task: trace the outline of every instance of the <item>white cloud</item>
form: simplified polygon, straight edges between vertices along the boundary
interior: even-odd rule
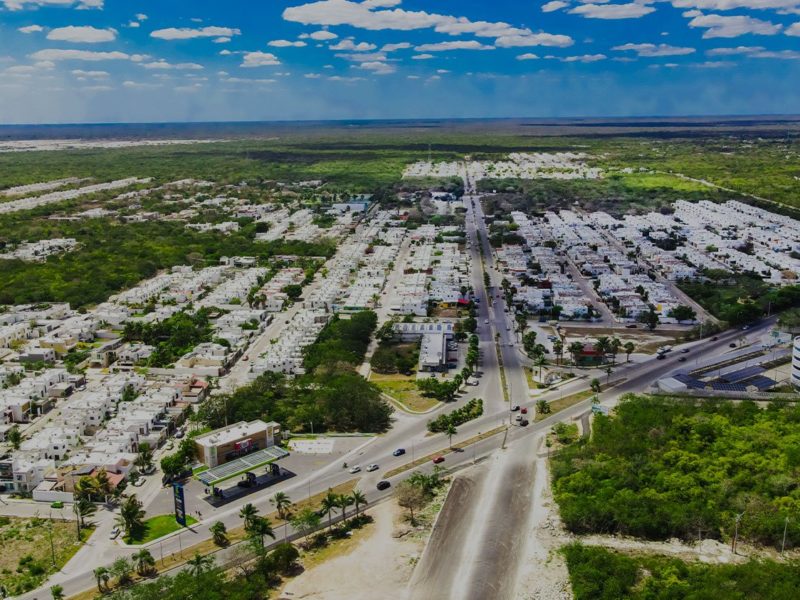
[[[2,0],[2,2],[7,9],[11,11],[23,10],[29,7],[58,7],[82,9],[102,9],[104,4],[104,0]]]
[[[570,3],[559,0],[553,0],[542,5],[541,10],[546,13],[553,12],[565,7],[569,6]]]
[[[800,36],[800,22],[793,24],[786,29],[785,34],[791,36]]]
[[[105,29],[100,29],[89,26],[66,26],[68,27],[57,28],[50,31],[47,36],[47,40],[77,43],[98,43],[114,41],[117,36],[117,31],[111,28]]]
[[[266,79],[246,78],[232,77],[228,77],[222,80],[226,83],[243,84],[249,84],[253,85],[258,84],[272,84],[278,81],[274,79]]]
[[[268,46],[275,47],[305,47],[307,44],[303,41],[293,41],[280,39],[278,40],[273,40],[267,43]]]
[[[137,13],[135,16],[135,18],[139,21],[144,21],[148,19],[148,17],[146,14],[142,13]]]
[[[628,43],[623,45],[617,46],[612,48],[613,50],[624,51],[634,51],[641,57],[652,57],[681,56],[691,54],[697,51],[693,48],[687,47],[677,47],[666,44],[661,44],[657,45],[648,43],[638,44]]]
[[[91,85],[85,86],[78,88],[83,91],[96,92],[101,92],[110,91],[114,89],[112,86],[104,85]]]
[[[309,79],[317,79],[321,78],[321,75],[317,73],[306,73],[305,75],[304,73],[304,78]]]
[[[223,44],[228,43],[231,41],[231,37],[224,36],[220,37],[219,37],[212,40],[212,43],[219,44]]]
[[[656,9],[651,6],[636,2],[621,4],[585,4],[572,8],[568,12],[572,14],[577,14],[587,18],[609,20],[640,18],[651,13],[655,12]]]
[[[794,50],[788,50],[770,51],[761,46],[740,46],[736,47],[725,47],[710,49],[705,53],[709,56],[715,57],[732,56],[744,56],[748,58],[794,60],[800,59],[800,51]]]
[[[455,50],[494,50],[493,46],[481,44],[480,42],[473,40],[465,40],[461,41],[452,41],[424,44],[414,47],[417,52],[435,52]]]
[[[71,71],[71,74],[78,78],[79,80],[92,79],[107,79],[110,75],[108,72],[100,70],[86,70],[76,69]]]
[[[351,39],[345,39],[329,47],[333,50],[342,51],[366,52],[377,49],[377,46],[371,43],[363,42],[357,44]]]
[[[492,38],[511,37],[540,36],[549,34],[535,34],[530,29],[514,27],[505,22],[472,21],[464,17],[457,17],[421,11],[412,11],[396,8],[389,10],[374,10],[377,8],[395,6],[400,3],[389,4],[384,2],[355,2],[351,0],[319,0],[288,8],[283,11],[283,19],[308,25],[332,26],[343,25],[370,30],[388,30],[407,31],[432,28],[436,32],[451,35],[471,34],[475,36]]]
[[[356,68],[370,71],[378,75],[388,75],[396,72],[396,67],[391,64],[379,61],[369,61],[356,65],[352,65]]]
[[[347,83],[354,82],[365,81],[365,78],[361,77],[349,77],[334,75],[335,76],[328,77],[328,81],[349,82]]]
[[[409,43],[404,42],[400,43],[395,43],[385,44],[381,49],[382,52],[393,52],[398,50],[409,49],[413,46]]]
[[[241,30],[234,28],[211,26],[195,29],[191,28],[168,28],[153,31],[150,35],[154,38],[166,40],[184,40],[202,38],[232,37],[241,34]]]
[[[723,47],[710,49],[706,51],[706,54],[710,56],[728,56],[748,54],[755,52],[763,51],[765,49],[760,46],[740,46],[736,47]]]
[[[427,54],[421,54],[415,55],[411,57],[413,60],[426,60],[433,59],[434,55],[425,53]]]
[[[246,68],[251,68],[269,66],[275,66],[281,64],[277,57],[273,54],[257,51],[253,52],[245,52],[244,57],[241,67]]]
[[[188,63],[170,63],[162,59],[157,61],[141,64],[142,67],[149,70],[201,70],[204,68],[201,64],[186,62]]]
[[[336,54],[337,57],[353,62],[373,62],[378,61],[382,62],[387,59],[386,54],[381,52],[375,52],[373,53],[344,53]]]
[[[746,16],[725,16],[713,14],[695,16],[688,24],[691,28],[706,28],[707,30],[703,35],[704,39],[717,38],[732,38],[747,34],[774,35],[780,32],[782,25]]]
[[[556,58],[562,62],[571,63],[573,62],[590,63],[606,60],[607,56],[603,54],[584,54],[586,55],[581,55],[562,57],[545,57],[548,58]]]
[[[523,61],[530,60],[535,60],[541,58],[537,55],[532,53],[527,53],[516,56],[517,60]]]
[[[127,25],[128,28],[140,28],[140,23],[137,21],[130,21]]]
[[[325,30],[321,30],[307,34],[303,34],[307,37],[316,41],[325,41],[334,39],[338,38],[338,35],[332,32]]]
[[[529,33],[522,35],[518,34],[501,36],[496,39],[495,45],[502,48],[519,47],[543,46],[554,47],[570,47],[574,42],[571,37],[564,35],[557,35],[545,33]]]
[[[761,9],[792,9],[800,6],[800,1],[796,0],[671,0],[672,5],[677,8],[683,8],[707,10],[717,10],[722,11],[738,9],[748,9],[752,10]]]
[[[31,26],[26,26],[18,28],[19,32],[26,34],[36,33],[44,31],[43,27],[39,25],[29,25]]]
[[[137,56],[117,51],[106,52],[70,49],[43,49],[32,54],[31,57],[38,60],[50,61],[71,60],[94,61],[117,60],[136,60]]]

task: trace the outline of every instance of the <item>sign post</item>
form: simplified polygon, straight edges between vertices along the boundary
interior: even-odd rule
[[[186,527],[186,521],[185,502],[183,485],[178,483],[173,484],[174,506],[176,522],[183,527]]]

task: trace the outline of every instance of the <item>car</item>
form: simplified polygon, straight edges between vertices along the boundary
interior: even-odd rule
[[[744,331],[749,330],[750,326],[748,325],[744,325],[741,329]]]
[[[731,348],[735,348],[737,347],[736,343],[730,343],[729,346]]]
[[[246,362],[247,361],[249,361],[249,356],[244,356],[242,360]]]
[[[379,465],[375,464],[371,464],[367,466],[366,469],[367,472],[371,472],[375,471],[379,469]]]
[[[524,419],[520,421],[519,424],[521,427],[525,427],[529,425],[529,421],[526,419]]]
[[[719,339],[718,336],[714,336],[710,339],[712,339],[712,341],[717,341]]]
[[[390,486],[391,488],[391,483],[386,480],[382,480],[377,483],[376,488],[380,491],[387,490]]]
[[[637,325],[635,324],[629,324],[625,326],[625,327],[629,329],[636,329],[637,327]]]
[[[520,414],[521,415],[516,415],[515,419],[517,422],[521,422],[523,420],[523,416]]]
[[[657,360],[664,360],[667,358],[666,354],[658,354],[656,357]]]
[[[357,465],[355,465],[349,469],[349,473],[353,474],[357,473],[361,471],[361,467]]]
[[[140,487],[144,484],[146,480],[144,478],[140,477],[139,478],[135,480],[132,484],[134,487]]]
[[[185,433],[183,430],[178,430],[175,434],[174,438],[180,439],[184,437]]]
[[[520,406],[518,405],[516,405],[511,408],[512,413],[513,412],[516,412],[520,410]]]
[[[677,361],[682,363],[687,361],[687,358],[684,356],[683,356],[678,359],[679,360]]]
[[[521,414],[526,414],[528,413],[528,409],[526,408],[521,408]]]
[[[432,459],[432,462],[435,464],[439,464],[445,461],[445,460],[444,456],[438,455]]]
[[[393,452],[393,456],[398,457],[404,455],[406,452],[407,451],[403,448],[398,448]]]
[[[61,501],[55,501],[51,504],[51,508],[56,509],[61,509],[64,507],[64,503]]]
[[[685,348],[681,350],[681,353],[686,354],[690,352],[690,350],[689,348]]]
[[[116,526],[111,530],[109,538],[111,540],[115,540],[120,535],[121,531],[119,527]]]
[[[489,325],[489,320],[487,319],[484,320],[484,325]]]

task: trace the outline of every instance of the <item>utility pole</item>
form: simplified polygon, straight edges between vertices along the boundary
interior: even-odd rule
[[[782,556],[784,553],[786,540],[788,525],[789,519],[788,515],[785,519],[785,524],[782,543],[781,554]]]
[[[735,532],[732,544],[732,552],[736,555],[736,549],[738,538],[738,532],[739,524],[745,512],[743,512],[735,516]]]

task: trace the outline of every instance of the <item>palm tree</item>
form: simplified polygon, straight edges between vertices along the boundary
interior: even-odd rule
[[[111,576],[109,570],[105,567],[102,566],[94,569],[93,573],[96,579],[99,592],[103,593],[108,590],[108,582]]]
[[[597,338],[594,347],[595,351],[601,355],[601,362],[605,362],[605,357],[609,352],[611,348],[611,344],[610,339],[606,336],[601,336]]]
[[[615,365],[617,355],[623,346],[622,342],[618,338],[614,337],[610,343],[610,349],[612,356],[612,361]]]
[[[342,511],[343,519],[346,523],[346,513],[347,507],[353,504],[353,500],[352,497],[346,494],[343,494],[338,496],[338,506]]]
[[[534,365],[539,368],[539,382],[543,381],[542,380],[542,371],[543,367],[546,363],[546,357],[542,354],[538,354],[534,361]]]
[[[560,364],[563,355],[564,347],[563,343],[560,339],[553,342],[553,350],[558,358],[558,364]]]
[[[112,494],[113,489],[110,481],[105,470],[106,469],[100,469],[95,476],[98,491],[103,497],[107,501],[108,496]]]
[[[304,536],[319,526],[320,520],[319,514],[310,508],[305,508],[291,520],[291,524],[294,530],[302,532]]]
[[[575,341],[571,343],[568,348],[569,353],[573,356],[573,360],[576,366],[578,365],[580,355],[581,355],[584,349],[583,343]]]
[[[197,577],[211,569],[214,563],[214,558],[209,555],[201,555],[195,551],[195,556],[187,561],[187,570],[192,577]]]
[[[84,476],[79,479],[75,486],[75,496],[78,498],[86,498],[90,500],[100,496],[97,480],[88,476]]]
[[[635,350],[636,349],[634,343],[630,341],[629,341],[624,344],[624,350],[626,354],[626,362],[630,362],[630,356]]]
[[[360,490],[354,490],[351,495],[352,500],[355,507],[356,518],[359,512],[359,508],[362,504],[364,505],[368,504],[366,497]]]
[[[133,464],[140,470],[146,470],[152,465],[153,459],[153,453],[148,443],[142,442],[139,446],[139,452]]]
[[[292,503],[290,497],[284,492],[277,492],[270,501],[274,504],[278,513],[279,518],[286,521],[286,517],[288,510]]]
[[[326,495],[322,500],[321,507],[328,517],[329,523],[329,528],[332,528],[332,512],[338,508],[338,498],[336,494],[329,488],[329,489]]]
[[[85,527],[85,518],[90,516],[96,513],[97,507],[86,497],[77,497],[73,503],[73,512],[75,513],[77,524],[78,539],[80,542],[80,530]]]
[[[217,521],[210,526],[209,531],[211,532],[213,541],[215,545],[222,547],[226,546],[228,544],[227,531],[225,525],[221,521]]]
[[[451,421],[447,426],[444,432],[449,438],[449,445],[452,449],[452,437],[458,433],[455,425]]]
[[[144,576],[152,570],[155,565],[155,560],[151,554],[147,549],[142,549],[131,556],[136,571],[140,576]]]
[[[63,587],[59,585],[55,585],[51,587],[51,593],[53,600],[63,600],[65,597]]]
[[[264,549],[264,537],[268,536],[274,540],[275,536],[274,530],[269,519],[262,517],[255,517],[248,532],[251,540],[253,540],[259,549]]]
[[[249,503],[243,506],[239,512],[239,516],[243,519],[244,525],[245,530],[249,530],[257,516],[259,511],[253,504]]]
[[[121,557],[114,561],[114,562],[109,570],[109,574],[117,579],[118,586],[123,586],[130,582],[131,576],[131,568],[130,564],[126,558]]]
[[[144,525],[143,520],[146,513],[142,508],[142,503],[137,499],[135,495],[131,495],[124,500],[120,508],[120,513],[116,520],[116,524],[120,526],[125,531],[126,537],[130,538],[132,531],[140,528]]]

